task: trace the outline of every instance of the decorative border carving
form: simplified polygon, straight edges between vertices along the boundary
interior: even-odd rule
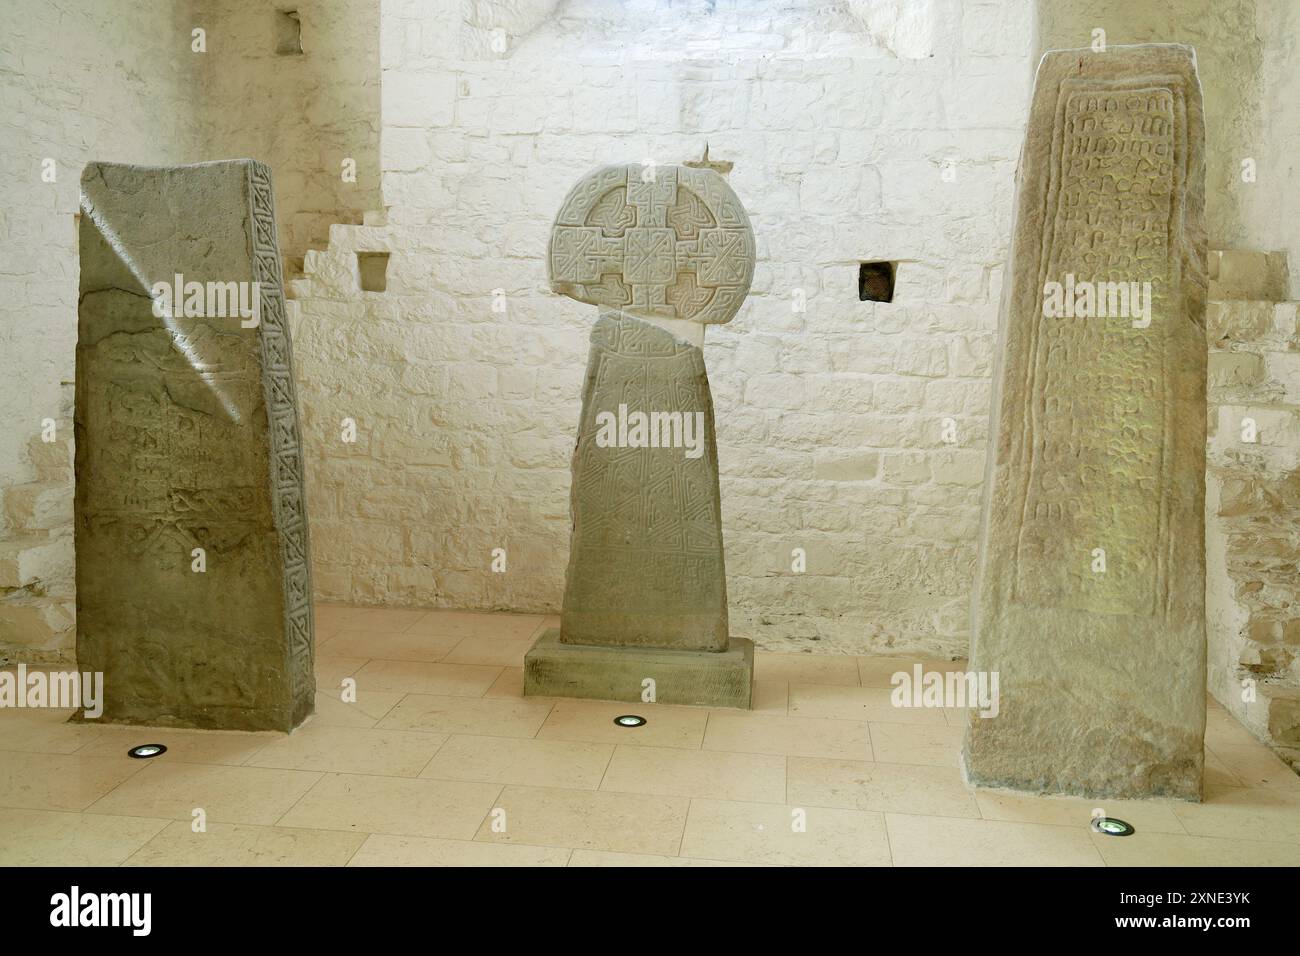
[[[286,319],[270,169],[263,163],[248,161],[253,277],[260,287],[261,321],[259,332],[263,384],[268,418],[270,474],[273,516],[279,541],[283,568],[284,615],[291,694],[299,713],[310,712],[314,698],[314,631],[308,522],[306,518],[301,433],[292,368],[292,347]]]

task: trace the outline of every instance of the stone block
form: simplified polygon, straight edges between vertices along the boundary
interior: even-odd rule
[[[246,160],[173,167],[138,167],[91,162],[82,177],[79,328],[76,361],[76,536],[77,656],[80,667],[105,674],[105,721],[228,729],[291,729],[312,712],[314,700],[312,594],[298,414],[283,299],[270,171],[260,163]],[[178,284],[182,295],[169,297],[163,290]]]
[[[1001,702],[996,718],[970,717],[963,754],[966,777],[977,785],[1115,798],[1158,796],[1201,799],[1206,682],[1204,498],[1206,427],[1204,132],[1200,88],[1192,48],[1176,44],[1048,52],[1038,68],[1020,167],[1015,225],[999,334],[1000,374],[994,391],[990,470],[979,547],[971,669],[999,673]],[[1076,282],[1092,284],[1095,306],[1102,282],[1148,283],[1149,320],[1131,305],[1127,314],[1085,308],[1052,314],[1049,295]],[[1136,211],[1114,184],[1141,179],[1145,198]]]
[[[754,649],[751,641],[733,637],[725,650],[711,653],[667,648],[586,646],[562,642],[558,628],[546,631],[524,658],[524,696],[574,697],[615,701],[641,702],[649,681],[653,681],[655,703],[738,708],[750,708]]]
[[[52,529],[70,525],[72,521],[72,498],[73,488],[71,483],[34,482],[7,487],[2,491],[4,512],[10,527],[20,532]]]
[[[1288,287],[1286,254],[1249,250],[1221,250],[1208,255],[1209,298],[1216,300],[1263,300],[1276,302],[1285,299]]]
[[[1259,354],[1247,352],[1211,352],[1208,357],[1208,383],[1210,388],[1227,388],[1251,386],[1261,383],[1265,379],[1264,358]]]
[[[593,330],[578,443],[573,455],[572,510],[574,523],[561,626],[564,642],[621,646],[633,645],[717,651],[727,647],[727,607],[713,410],[701,350],[633,316],[607,312],[599,318]],[[634,430],[642,419],[640,444]]]

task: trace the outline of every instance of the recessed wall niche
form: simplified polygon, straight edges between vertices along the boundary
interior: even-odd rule
[[[892,302],[897,264],[891,261],[871,261],[860,263],[859,269],[858,292],[860,301]]]
[[[386,277],[389,259],[389,252],[357,252],[357,259],[360,289],[366,292],[386,292]]]
[[[277,10],[275,14],[276,54],[281,55],[301,55],[303,51],[301,40],[301,25],[300,16],[297,10]]]

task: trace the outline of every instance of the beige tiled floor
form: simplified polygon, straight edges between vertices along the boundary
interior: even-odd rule
[[[153,730],[65,723],[68,712],[0,710],[0,865],[146,865],[707,866],[728,865],[1300,865],[1300,779],[1212,701],[1207,730],[1207,800],[1201,804],[1161,801],[1094,801],[969,790],[956,763],[965,713],[893,708],[888,677],[914,660],[758,654],[753,711],[522,698],[522,654],[553,618],[526,615],[325,607],[318,610],[317,715],[292,735]],[[1138,828],[1131,838],[1104,837],[1089,830],[1097,806]],[[124,751],[140,742],[165,742],[169,753],[152,761],[130,760]],[[631,711],[649,718],[641,729],[617,728],[612,718]],[[355,679],[356,703],[341,700],[340,681]],[[193,831],[196,809],[204,810],[207,832]],[[936,670],[960,664],[926,662]]]

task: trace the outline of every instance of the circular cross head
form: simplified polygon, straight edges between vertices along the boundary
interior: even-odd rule
[[[553,290],[576,300],[622,311],[629,315],[710,324],[727,323],[738,311],[750,287],[756,260],[753,231],[741,202],[724,179],[710,168],[645,165],[605,166],[585,176],[569,191],[552,228],[548,254],[549,277]]]

